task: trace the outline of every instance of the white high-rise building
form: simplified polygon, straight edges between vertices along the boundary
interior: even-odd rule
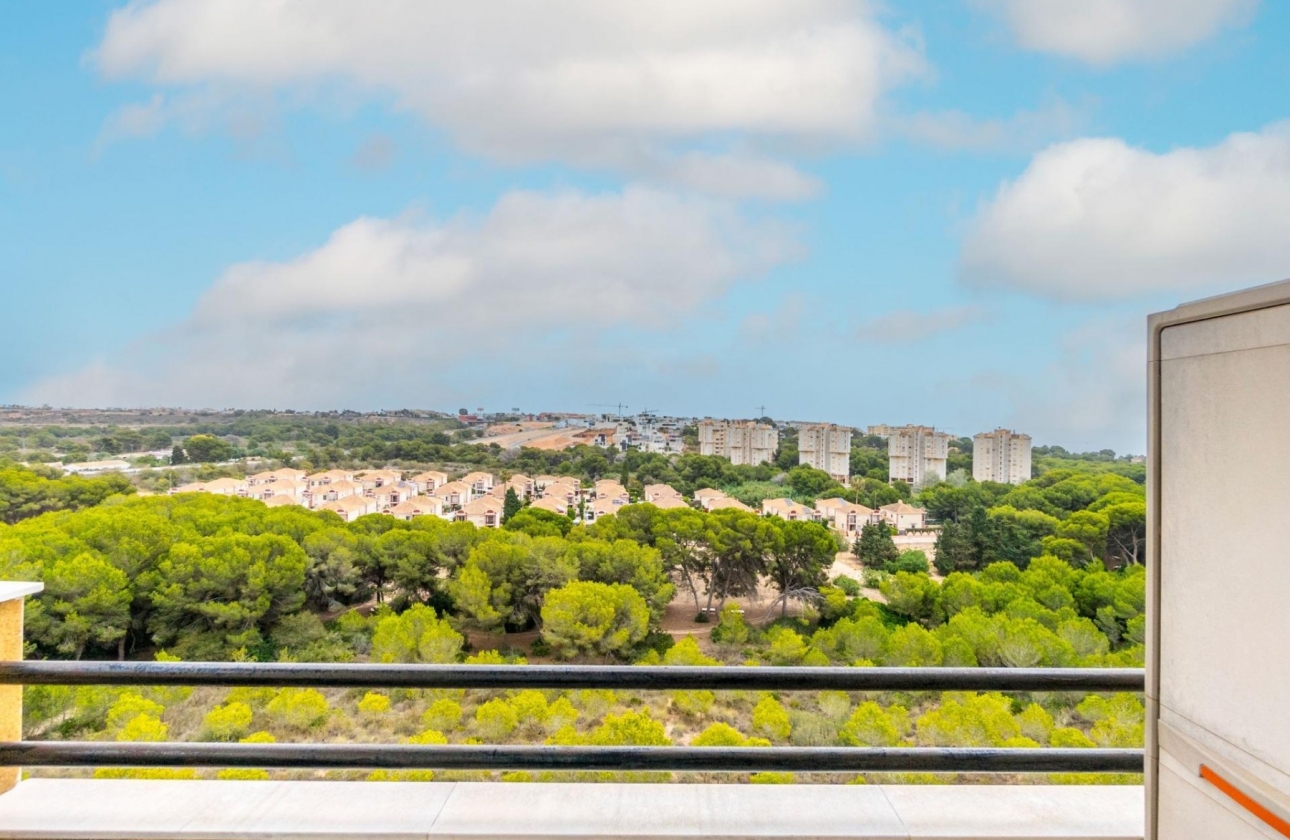
[[[902,427],[890,427],[888,435],[890,481],[903,480],[916,487],[945,480],[950,435],[930,427],[910,425]]]
[[[778,446],[778,432],[773,426],[747,421],[730,421],[705,419],[697,423],[700,455],[727,457],[735,465],[755,465],[772,461]]]
[[[852,429],[831,424],[803,425],[799,430],[799,463],[826,472],[838,481],[845,483],[849,478]]]
[[[974,435],[973,449],[973,478],[978,481],[988,481],[1018,485],[1031,478],[1031,455],[1032,443],[1029,435],[1015,433],[1006,429],[998,428],[993,432]]]

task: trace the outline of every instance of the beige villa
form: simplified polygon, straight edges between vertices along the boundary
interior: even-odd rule
[[[806,506],[786,498],[768,499],[762,502],[762,514],[768,516],[778,516],[783,519],[793,521],[812,521],[815,517],[815,511]]]
[[[865,525],[876,521],[875,511],[865,506],[849,502],[840,498],[816,500],[815,507],[818,518],[849,540],[853,540],[858,536]]]
[[[485,496],[463,505],[454,515],[455,520],[469,522],[477,527],[485,527],[494,528],[499,526],[502,514],[502,502],[494,496]]]
[[[320,509],[335,512],[346,522],[352,522],[362,516],[379,512],[375,500],[361,495],[352,495],[338,500],[324,503]]]
[[[924,509],[912,506],[905,502],[901,501],[879,507],[879,513],[883,521],[895,528],[899,534],[912,529],[920,529],[926,527],[926,513]]]
[[[415,496],[405,500],[390,508],[387,513],[399,519],[408,520],[421,516],[428,516],[443,517],[445,508],[443,500],[432,496]]]

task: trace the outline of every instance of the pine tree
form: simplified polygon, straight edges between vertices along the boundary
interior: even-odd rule
[[[977,558],[969,524],[960,524],[947,520],[943,525],[937,539],[935,554],[935,565],[938,572],[944,576],[956,571],[972,570],[978,566]]]
[[[521,510],[523,506],[514,488],[510,486],[505,493],[501,522],[504,524],[508,521],[517,513]]]
[[[884,523],[871,523],[864,526],[853,550],[857,557],[866,568],[875,569],[883,569],[899,557],[899,551],[895,545],[890,527]]]

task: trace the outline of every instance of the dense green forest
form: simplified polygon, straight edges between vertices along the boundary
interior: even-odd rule
[[[485,469],[625,478],[632,488],[663,481],[685,491],[714,485],[749,500],[786,495],[805,501],[837,494],[875,507],[902,497],[924,506],[941,527],[934,566],[891,551],[887,532],[870,533],[861,580],[829,573],[840,543],[824,526],[728,511],[664,510],[636,503],[587,527],[541,510],[522,509],[497,530],[425,517],[408,522],[377,514],[347,524],[332,514],[202,494],[140,496],[126,477],[66,478],[14,466],[0,469],[0,579],[42,579],[47,590],[29,603],[27,630],[29,656],[419,662],[615,661],[670,664],[1134,667],[1142,663],[1145,505],[1142,483],[1126,461],[1045,455],[1043,473],[1020,487],[975,483],[959,475],[915,494],[870,477],[846,487],[805,466],[734,467],[722,459],[597,451],[499,453],[465,442],[449,449],[482,452]],[[423,742],[962,745],[1135,745],[1141,742],[1142,704],[1133,696],[700,692],[389,692],[29,687],[25,717],[33,738],[404,740]],[[108,771],[102,775],[191,775],[191,771]],[[1055,776],[1054,781],[1126,781],[1133,777]],[[666,617],[680,610],[688,629],[669,632]],[[223,771],[222,777],[263,777],[262,771]],[[790,781],[781,774],[757,774],[752,781]],[[558,777],[504,773],[510,781]],[[374,774],[374,778],[429,778],[415,774]],[[211,478],[228,467],[195,466]]]
[[[906,571],[880,577],[885,604],[863,597],[855,580],[822,576],[837,545],[824,528],[730,512],[715,514],[633,505],[586,528],[542,511],[522,511],[498,531],[426,518],[407,523],[377,514],[346,525],[330,514],[264,506],[254,501],[188,494],[174,497],[112,497],[99,506],[40,515],[0,529],[6,577],[40,577],[48,590],[32,602],[28,623],[33,656],[115,655],[120,650],[159,657],[408,662],[518,662],[532,656],[667,664],[1105,666],[1141,664],[1144,586],[1140,565],[1112,573],[1094,558],[1078,568],[1051,555],[1034,558],[1023,569],[1004,560],[939,580]],[[700,745],[813,744],[1122,745],[1141,741],[1141,703],[1131,696],[881,694],[713,692],[323,692],[307,690],[33,688],[28,689],[28,728],[39,737],[388,740],[397,737],[414,742],[691,743]],[[676,586],[691,577],[723,607],[709,637],[661,634],[658,621]],[[758,578],[781,594],[815,589],[806,609],[788,616],[746,608]],[[345,608],[373,598],[378,590],[388,598],[369,612]],[[191,776],[193,771],[127,771],[134,774]],[[496,648],[471,650],[467,638],[485,639]],[[1070,776],[1055,781],[1121,780],[1102,776]],[[225,778],[259,777],[261,772],[224,771]],[[375,778],[428,778],[422,774],[377,774]],[[789,781],[769,773],[754,781]]]
[[[112,496],[133,493],[135,489],[126,477],[116,474],[99,478],[63,477],[59,471],[8,466],[0,462],[0,522],[12,524],[20,520],[51,511],[75,510],[96,505]]]

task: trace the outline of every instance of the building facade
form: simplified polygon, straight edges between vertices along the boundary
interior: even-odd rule
[[[727,457],[734,465],[754,465],[771,462],[778,447],[778,432],[773,426],[747,421],[729,421],[705,419],[697,424],[700,455]]]
[[[914,486],[932,484],[945,479],[950,435],[928,427],[910,425],[903,427],[889,429],[888,439],[889,455],[889,476],[891,481],[902,480]]]
[[[817,500],[815,507],[818,520],[827,524],[851,542],[858,538],[864,526],[876,520],[876,512],[872,509],[837,497],[833,498]]]
[[[850,428],[829,424],[816,424],[800,427],[799,432],[799,463],[825,472],[838,481],[845,483],[850,478],[850,457],[852,432]]]
[[[977,434],[973,440],[973,478],[978,481],[988,481],[1018,485],[1031,478],[1032,464],[1031,454],[1032,444],[1030,435],[1015,433],[1006,429],[998,428],[994,432]]]

